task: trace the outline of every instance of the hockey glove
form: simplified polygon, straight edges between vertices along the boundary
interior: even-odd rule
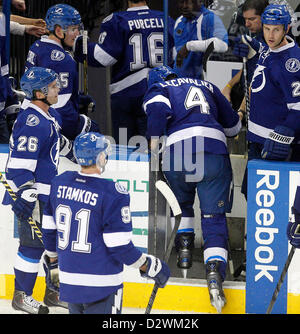
[[[147,268],[145,272],[140,271],[142,277],[144,277],[152,279],[157,283],[160,288],[163,288],[166,284],[170,276],[170,270],[167,264],[159,259],[151,255],[147,255],[147,260],[146,264]]]
[[[17,193],[17,198],[12,204],[12,210],[16,215],[20,221],[28,221],[28,219],[33,216],[32,215],[36,203],[37,197],[37,189],[34,188],[30,186],[23,186]]]
[[[295,218],[295,222],[290,222],[288,223],[287,232],[287,236],[290,242],[290,244],[296,248],[300,248],[300,214],[293,206],[292,209],[292,213],[294,214]]]
[[[270,132],[269,137],[265,140],[264,147],[261,153],[262,159],[273,160],[279,160],[283,161],[287,159],[289,155],[290,151],[290,145],[294,138],[294,130],[291,129],[284,126],[277,126],[274,131]]]
[[[75,163],[76,163],[76,160],[73,153],[73,141],[70,140],[61,134],[60,137],[60,156],[66,157],[66,158]]]
[[[84,55],[83,50],[83,37],[84,36],[80,35],[75,39],[73,46],[74,58],[77,62],[83,63],[85,59],[86,55]]]
[[[44,257],[44,268],[46,276],[46,284],[49,289],[55,291],[59,292],[59,278],[58,261],[56,257],[56,260],[54,262],[50,262],[50,258],[49,256],[45,254]]]
[[[260,45],[262,45],[254,38],[249,37],[251,36],[246,35],[242,35],[235,38],[235,43],[233,51],[234,55],[241,57],[247,57],[247,59],[249,59],[253,58],[260,49]]]
[[[94,112],[95,110],[96,105],[95,101],[90,95],[86,95],[81,92],[79,92],[79,113],[87,115],[88,112]]]

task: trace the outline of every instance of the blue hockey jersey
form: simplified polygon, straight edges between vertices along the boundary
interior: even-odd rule
[[[261,50],[258,62],[251,83],[250,110],[247,139],[252,142],[263,143],[271,131],[278,125],[282,125],[295,130],[296,135],[295,142],[299,141],[300,133],[300,48],[288,37],[286,38],[291,42],[275,50],[272,50],[265,46]]]
[[[161,83],[152,85],[144,97],[144,109],[148,117],[148,124],[147,137],[167,135],[166,146],[172,145],[178,142],[199,136],[204,138],[204,151],[219,154],[228,154],[226,136],[232,137],[237,135],[241,127],[241,123],[237,114],[231,107],[229,103],[220,91],[216,86],[206,81],[188,78],[178,78]]]
[[[34,180],[34,185],[37,189],[38,193],[38,199],[44,202],[47,201],[50,190],[50,184],[51,180],[57,173],[58,161],[59,157],[60,137],[59,133],[60,127],[60,121],[59,116],[54,109],[49,108],[49,116],[35,105],[30,103],[28,108],[19,112],[14,125],[9,145],[10,151],[6,166],[6,178],[13,191],[17,192],[19,187],[30,181]],[[4,198],[3,204],[11,204],[10,196],[7,193]]]
[[[59,269],[60,293],[60,299],[72,303],[88,303],[102,299],[119,289],[123,284],[123,265],[132,265],[137,268],[141,267],[142,254],[133,244],[131,240],[132,234],[132,226],[129,206],[130,198],[126,189],[119,184],[102,178],[97,174],[84,174],[80,172],[68,171],[54,178],[52,182],[49,200],[44,210],[42,226],[43,238],[46,251],[52,253],[57,253]]]
[[[27,57],[25,70],[34,66],[49,68],[55,71],[59,76],[60,84],[61,86],[58,98],[58,102],[51,107],[55,108],[60,113],[62,121],[62,133],[67,137],[73,140],[77,133],[79,119],[78,106],[78,92],[79,88],[77,64],[69,52],[65,51],[60,44],[50,39],[46,36],[42,36],[40,40],[36,41],[30,48]],[[22,106],[24,109],[28,103],[26,99],[27,103]]]
[[[227,43],[228,43],[228,34],[220,18],[202,5],[200,9],[200,12],[198,17],[192,20],[188,19],[185,17],[181,16],[176,20],[174,30],[174,41],[177,53],[187,42],[197,40],[206,40],[215,37]],[[202,59],[204,53],[200,52],[189,52],[189,54],[183,62],[182,67],[176,67],[176,61],[174,67],[181,78],[182,77],[186,77],[202,79]]]
[[[129,97],[142,96],[147,89],[147,76],[150,68],[163,65],[163,13],[159,11],[151,10],[146,6],[131,7],[126,11],[113,13],[104,19],[101,25],[98,44],[92,43],[88,43],[88,62],[90,66],[112,66],[112,75],[110,87],[110,93],[113,94],[125,95]],[[174,19],[168,18],[169,28],[168,42],[169,58],[169,63],[172,64],[172,54],[174,45],[173,36]]]

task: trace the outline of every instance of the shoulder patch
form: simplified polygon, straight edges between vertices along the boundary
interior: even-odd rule
[[[33,114],[29,114],[26,120],[26,125],[31,126],[35,126],[39,124],[40,122],[39,118],[37,118],[39,117]]]
[[[115,184],[115,188],[119,193],[124,194],[128,194],[128,190],[122,185],[120,183],[116,182]]]
[[[292,73],[294,73],[298,71],[299,71],[300,67],[300,61],[296,58],[290,58],[286,61],[285,66],[286,70]]]
[[[58,50],[53,50],[51,53],[51,60],[56,61],[60,61],[64,59],[65,58],[65,54],[62,51]]]

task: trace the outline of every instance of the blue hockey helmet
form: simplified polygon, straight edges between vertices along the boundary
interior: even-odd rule
[[[52,70],[47,68],[39,67],[32,67],[25,72],[21,78],[20,83],[21,88],[25,93],[27,98],[31,100],[34,98],[34,91],[40,91],[47,96],[48,90],[48,85],[54,81],[58,79],[58,75]]]
[[[286,5],[282,5],[272,4],[267,6],[263,13],[261,17],[261,20],[262,24],[277,25],[284,25],[285,32],[287,30],[288,26],[291,22],[291,16],[288,10]]]
[[[167,80],[169,79],[176,78],[178,77],[177,73],[171,67],[167,66],[163,65],[165,66],[156,67],[150,70],[148,76],[148,87],[149,87],[156,83],[162,83]]]
[[[105,137],[105,136],[97,132],[89,132],[80,134],[75,138],[73,148],[73,152],[75,157],[78,164],[82,166],[90,166],[98,163],[98,158],[100,153],[104,152],[106,156],[109,154],[110,147],[110,143]]]
[[[63,30],[65,30],[70,26],[77,25],[81,25],[81,17],[78,11],[73,7],[69,5],[65,4],[58,4],[49,8],[46,14],[46,18],[45,18],[47,29],[50,31],[54,31],[56,25],[57,25],[61,26]]]

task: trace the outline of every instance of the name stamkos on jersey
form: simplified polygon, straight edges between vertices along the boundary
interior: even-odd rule
[[[128,190],[122,185],[120,183],[116,182],[115,184],[115,188],[119,193],[124,194],[128,194]]]
[[[51,60],[56,61],[61,61],[65,58],[65,54],[62,51],[58,50],[52,50],[51,55]]]
[[[39,118],[35,115],[33,114],[29,114],[26,120],[26,125],[31,126],[35,126],[39,124],[40,122]]]
[[[286,70],[292,73],[296,73],[295,72],[299,71],[300,67],[300,61],[296,58],[291,58],[286,61],[285,66]]]

